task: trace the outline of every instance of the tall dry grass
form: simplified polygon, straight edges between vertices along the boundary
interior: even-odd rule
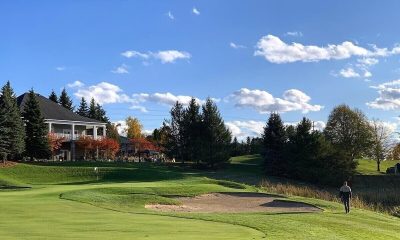
[[[400,217],[400,185],[398,189],[389,188],[373,189],[359,189],[355,194],[353,191],[352,207],[369,210],[395,215]],[[291,182],[286,182],[272,181],[267,179],[263,179],[260,184],[262,188],[269,192],[289,196],[298,196],[325,200],[340,203],[339,192],[333,189],[321,189],[315,186],[302,184]]]

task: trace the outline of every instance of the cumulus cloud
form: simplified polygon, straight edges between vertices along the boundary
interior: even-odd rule
[[[67,87],[72,88],[83,87],[84,85],[84,83],[80,82],[82,81],[77,80],[72,83],[67,84]]]
[[[400,53],[400,47],[396,46],[391,51],[386,48],[379,48],[373,44],[371,50],[358,46],[350,41],[346,41],[340,44],[330,44],[322,47],[314,45],[303,45],[303,44],[294,42],[290,44],[283,42],[280,38],[273,35],[268,35],[262,37],[258,42],[256,46],[255,56],[262,56],[268,61],[274,63],[288,63],[300,61],[305,62],[317,62],[322,60],[341,59],[346,59],[354,56],[363,57],[382,57]]]
[[[304,113],[311,111],[319,111],[324,107],[320,105],[313,105],[308,102],[312,99],[310,97],[301,91],[296,89],[292,89],[285,91],[282,98],[277,98],[272,95],[266,91],[256,89],[252,90],[246,88],[242,88],[232,94],[229,98],[235,102],[235,106],[240,107],[247,107],[252,108],[261,113],[280,112],[301,111]]]
[[[89,102],[93,97],[96,102],[100,104],[123,103],[136,103],[130,97],[123,93],[122,89],[116,85],[109,83],[105,82],[101,82],[101,83],[94,85],[89,86],[84,88],[84,85],[80,86],[74,94],[77,98],[85,98]]]
[[[357,59],[357,62],[363,66],[371,66],[376,64],[379,63],[379,60],[375,58],[360,58],[362,59]]]
[[[190,59],[191,57],[190,53],[184,51],[172,50],[167,50],[155,52],[151,52],[143,53],[136,51],[132,50],[128,50],[120,54],[123,56],[129,58],[140,58],[144,60],[146,60],[151,59],[151,58],[160,60],[163,63],[173,63],[177,60],[182,59]]]
[[[230,41],[229,46],[234,49],[239,49],[246,48],[246,46],[237,44],[233,42],[231,42]]]
[[[341,69],[339,73],[342,77],[349,78],[356,78],[360,77],[360,74],[356,72],[355,71],[353,68],[349,67],[350,68],[342,69]]]
[[[241,140],[248,136],[253,137],[260,137],[263,131],[264,125],[265,127],[265,122],[259,121],[250,120],[246,121],[231,121],[225,122],[225,124],[229,129],[231,131],[232,135],[238,138],[238,140]]]
[[[289,31],[288,33],[287,31],[285,35],[290,36],[298,37],[302,37],[303,35],[303,33],[299,31]]]
[[[118,67],[111,71],[112,73],[119,74],[125,74],[129,73],[128,68],[128,66],[124,64],[122,64],[122,65]]]
[[[175,95],[171,93],[167,92],[165,93],[152,93],[154,94],[145,93],[133,94],[133,99],[134,99],[138,102],[151,102],[158,103],[170,106],[174,105],[177,101],[183,104],[184,105],[188,105],[190,101],[192,98],[191,96],[179,95]],[[197,98],[195,98],[198,103],[200,104],[204,103],[204,100],[201,100]]]
[[[371,86],[371,88],[376,89],[379,95],[380,96],[373,101],[369,102],[365,104],[371,108],[377,109],[388,110],[396,110],[400,109],[400,79],[396,80],[380,84],[380,85],[375,86]]]
[[[200,15],[200,11],[195,7],[192,8],[192,13],[196,15]]]

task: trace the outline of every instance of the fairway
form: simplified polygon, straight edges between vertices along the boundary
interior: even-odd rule
[[[179,169],[145,164],[118,164],[82,163],[78,164],[69,163],[56,166],[21,164],[12,168],[0,169],[2,184],[25,186],[28,185],[33,188],[14,190],[6,189],[0,190],[0,236],[4,239],[239,239],[360,239],[364,238],[385,239],[400,239],[397,231],[400,227],[399,219],[390,216],[362,210],[355,210],[349,215],[344,215],[339,204],[319,200],[296,197],[287,198],[282,196],[286,201],[301,201],[322,208],[324,212],[306,213],[257,212],[253,213],[169,213],[152,211],[144,208],[145,204],[179,204],[174,197],[178,196],[189,197],[212,192],[254,192],[260,189],[238,183],[216,180],[203,176],[201,172],[192,171],[184,172]],[[98,176],[92,172],[95,165],[101,170]]]

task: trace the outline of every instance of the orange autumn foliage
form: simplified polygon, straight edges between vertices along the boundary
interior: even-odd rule
[[[64,137],[60,137],[53,133],[49,133],[48,136],[48,140],[51,152],[53,156],[55,152],[61,148],[62,144],[63,140],[64,142]]]

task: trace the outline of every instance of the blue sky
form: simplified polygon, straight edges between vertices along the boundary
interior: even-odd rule
[[[390,123],[393,128],[397,127],[400,104],[400,78],[400,31],[398,27],[400,2],[396,1],[190,1],[17,1],[0,1],[0,85],[10,80],[17,93],[21,94],[33,87],[38,93],[47,96],[53,89],[58,92],[65,86],[77,105],[80,97],[94,97],[102,103],[113,121],[121,121],[130,115],[137,117],[142,121],[146,130],[155,129],[168,115],[170,104],[176,100],[186,101],[191,95],[203,101],[207,97],[215,98],[226,122],[236,136],[257,135],[271,111],[280,111],[284,120],[289,123],[296,122],[305,116],[315,121],[322,127],[331,109],[336,105],[343,103],[362,109],[369,118],[377,118]]]

